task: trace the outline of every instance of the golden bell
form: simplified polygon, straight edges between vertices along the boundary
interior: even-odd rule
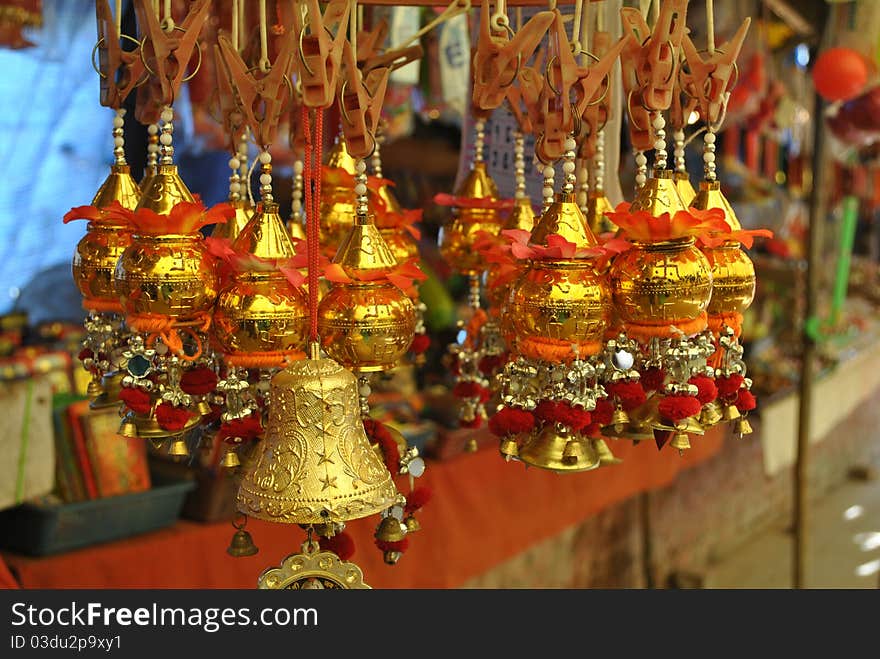
[[[383,181],[376,190],[375,194],[386,213],[399,214],[403,211],[400,203],[390,186]],[[381,228],[387,228],[380,222],[376,224]]]
[[[405,518],[404,523],[407,533],[413,533],[421,530],[421,526],[417,518],[412,515],[410,515]]]
[[[122,386],[122,381],[125,374],[120,370],[104,373],[99,386],[100,391],[99,395],[90,402],[90,409],[95,410],[105,408],[118,406],[120,402],[119,396]],[[89,383],[90,388],[92,383]]]
[[[719,315],[742,314],[751,304],[754,298],[756,289],[756,277],[754,265],[750,258],[738,243],[730,242],[717,247],[704,247],[703,251],[711,267],[713,285],[711,298],[707,310],[710,316]]]
[[[244,465],[237,497],[237,507],[241,512],[260,519],[282,523],[307,524],[348,521],[378,513],[394,503],[397,492],[388,470],[369,444],[359,413],[358,385],[356,377],[333,360],[317,358],[317,346],[311,346],[312,358],[295,362],[272,377],[268,400],[269,418],[263,438]]]
[[[508,230],[508,229],[523,230],[531,232],[535,224],[535,214],[530,200],[526,195],[515,199],[514,206],[503,225],[503,229]]]
[[[624,433],[630,422],[630,418],[626,411],[619,406],[617,406],[612,415],[611,425],[615,433]]]
[[[601,191],[591,191],[588,196],[586,218],[588,226],[593,233],[597,235],[603,233],[617,231],[617,226],[604,213],[614,211],[614,208],[606,195]]]
[[[644,186],[639,189],[630,207],[630,212],[647,211],[654,217],[658,217],[664,213],[669,213],[670,217],[674,216],[676,212],[687,210],[687,206],[682,200],[672,176],[671,170],[655,170],[652,177],[647,180]]]
[[[376,530],[375,535],[376,539],[388,542],[394,542],[402,540],[406,535],[406,528],[396,517],[389,515],[383,518]]]
[[[621,320],[628,325],[652,327],[674,325],[698,319],[707,308],[712,294],[712,278],[710,265],[704,254],[696,247],[694,238],[683,238],[652,243],[634,243],[632,248],[617,256],[612,262],[609,274],[615,309]]]
[[[507,459],[513,458],[518,456],[519,448],[517,441],[512,438],[508,437],[501,440],[499,448],[501,454]]]
[[[94,379],[88,382],[87,389],[87,396],[91,399],[96,399],[103,393],[103,389],[99,380]]]
[[[225,452],[221,464],[222,467],[228,468],[232,469],[241,465],[238,454],[235,449],[230,447]]]
[[[216,224],[212,230],[211,235],[213,237],[227,239],[234,242],[244,227],[246,226],[254,214],[255,210],[246,199],[241,199],[229,202],[236,212],[233,217],[224,223]]]
[[[175,457],[185,457],[189,455],[189,451],[186,442],[182,438],[178,437],[173,440],[169,449],[168,454]]]
[[[402,556],[402,552],[394,550],[384,551],[383,559],[385,563],[389,565],[393,565],[397,564]]]
[[[479,445],[476,439],[471,437],[465,441],[464,446],[464,451],[468,453],[474,453],[478,451]]]
[[[682,431],[675,431],[670,442],[670,446],[681,451],[687,450],[691,448],[691,445],[689,441],[689,437],[687,433]]]
[[[176,165],[169,165],[163,164],[158,166],[157,173],[150,179],[149,183],[142,193],[136,209],[147,208],[161,215],[168,215],[174,206],[181,201],[194,202],[194,197],[179,175]]]
[[[157,421],[153,412],[146,416],[139,415],[129,410],[123,418],[120,428],[119,433],[126,437],[136,437],[151,440],[161,440],[186,433],[200,423],[200,417],[196,415],[190,416],[182,430],[170,432],[162,428]],[[181,455],[188,455],[187,451]]]
[[[557,472],[578,472],[594,469],[600,466],[599,456],[596,452],[588,439],[574,436],[555,424],[546,424],[542,431],[525,442],[519,450],[519,457],[521,461],[529,465]]]
[[[229,545],[226,550],[229,555],[235,557],[243,557],[255,555],[259,551],[253,541],[251,534],[247,530],[239,529],[234,534]]]
[[[442,256],[461,274],[478,274],[485,269],[482,255],[472,247],[480,238],[480,234],[484,232],[496,237],[504,226],[498,208],[463,208],[458,209],[451,222],[443,227],[440,249]],[[497,200],[499,196],[497,186],[488,173],[485,162],[475,162],[472,169],[455,192],[456,196],[465,198]]]
[[[592,443],[593,447],[599,457],[601,466],[619,464],[624,461],[614,455],[603,438],[593,438]]]
[[[676,188],[683,203],[688,207],[693,206],[693,202],[695,198],[696,193],[690,181],[688,173],[685,171],[676,171],[673,176]]]
[[[132,419],[126,417],[123,421],[118,432],[122,437],[131,438],[138,438],[138,431],[137,426]]]
[[[724,421],[732,421],[740,418],[741,414],[739,410],[735,404],[731,404],[724,407],[723,415]]]
[[[703,427],[711,427],[723,420],[723,416],[720,405],[717,401],[712,401],[702,406],[699,422]]]
[[[380,229],[381,236],[391,252],[394,256],[397,262],[402,263],[414,258],[419,258],[419,252],[418,243],[405,229],[396,227],[394,228],[387,228]]]
[[[736,420],[735,431],[741,436],[747,435],[753,433],[753,429],[746,416],[744,416]]]
[[[306,236],[306,232],[301,219],[298,221],[293,215],[287,222],[285,226],[291,237],[296,240],[305,240]]]

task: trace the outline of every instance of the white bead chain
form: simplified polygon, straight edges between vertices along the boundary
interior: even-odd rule
[[[596,138],[596,152],[593,161],[593,190],[600,194],[604,194],[605,160],[605,134],[604,129],[598,132]]]
[[[245,199],[248,197],[249,183],[250,178],[248,173],[249,167],[248,156],[249,152],[248,145],[248,134],[247,130],[241,135],[237,149],[238,154],[236,158],[240,161],[239,174],[241,188],[239,191],[241,199]]]
[[[354,191],[356,198],[356,216],[360,219],[365,219],[368,214],[367,182],[366,165],[363,159],[357,159],[355,166],[355,184]]]
[[[166,106],[161,113],[161,119],[163,123],[159,137],[161,158],[160,159],[160,164],[165,165],[169,165],[173,164],[174,147],[173,146],[173,110],[170,106]]]
[[[237,157],[233,156],[229,161],[228,164],[232,172],[231,176],[229,178],[229,194],[228,199],[232,202],[240,201],[240,192],[241,188],[240,181],[239,168],[241,163]]]
[[[272,178],[271,174],[272,170],[271,159],[271,155],[268,150],[264,150],[259,155],[259,160],[261,165],[260,184],[260,192],[261,200],[265,203],[272,203],[274,200],[272,190]]]
[[[485,119],[477,119],[475,122],[474,163],[483,162],[484,158],[485,126]]]
[[[147,128],[148,136],[147,152],[146,167],[149,172],[155,172],[158,162],[159,147],[158,140],[158,136],[159,128],[158,124],[149,124]]]
[[[703,154],[704,166],[704,173],[706,181],[712,182],[716,180],[716,155],[715,150],[716,134],[710,126],[704,134],[704,150]]]
[[[113,119],[113,129],[114,149],[115,165],[119,166],[123,166],[127,164],[125,157],[124,144],[124,133],[123,129],[124,121],[125,109],[121,108],[115,111],[115,115]]]
[[[555,170],[552,164],[543,165],[542,173],[544,178],[542,192],[542,213],[546,211],[553,202],[555,183]]]
[[[292,190],[292,199],[291,218],[294,223],[298,224],[302,224],[303,217],[302,210],[302,203],[304,186],[303,175],[304,164],[302,160],[297,159],[294,163],[293,168],[294,174]]]
[[[375,147],[371,159],[371,164],[374,176],[378,178],[383,178],[381,156],[380,151],[381,145],[384,140],[383,136],[380,134],[375,137]]]
[[[578,190],[577,203],[582,212],[586,213],[588,208],[590,180],[589,163],[589,159],[581,159],[578,161],[577,174]]]
[[[657,111],[652,118],[652,124],[655,131],[655,137],[654,148],[655,152],[654,165],[655,170],[667,170],[668,158],[665,127],[665,119],[661,112]]]
[[[643,187],[647,181],[647,158],[643,151],[635,151],[636,174],[635,176],[636,188],[637,190]]]
[[[679,129],[673,133],[674,147],[674,167],[676,172],[686,172],[685,151],[685,147],[684,143],[685,139],[685,135],[683,130]]]
[[[573,194],[577,178],[575,172],[576,167],[575,160],[577,144],[573,136],[569,135],[564,144],[563,164],[562,167],[564,175],[564,181],[562,191],[565,195]]]
[[[516,199],[522,199],[527,197],[526,188],[525,172],[524,149],[524,136],[522,132],[518,130],[514,132],[514,171],[515,191],[514,195]]]

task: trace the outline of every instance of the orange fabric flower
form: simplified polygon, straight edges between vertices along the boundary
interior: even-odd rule
[[[97,222],[108,221],[130,224],[134,212],[124,207],[118,201],[114,201],[104,208],[99,208],[91,205],[74,207],[63,216],[63,223],[67,224],[71,221],[76,220],[85,220]]]
[[[219,203],[207,210],[201,202],[184,202],[176,203],[168,215],[161,215],[147,208],[141,208],[131,215],[131,222],[137,232],[148,235],[165,234],[193,234],[203,227],[212,224],[224,223],[235,217],[235,209],[228,203]]]
[[[717,232],[730,232],[724,218],[724,212],[720,209],[710,209],[703,211],[692,208],[684,211],[677,211],[672,217],[668,212],[655,217],[647,211],[630,211],[630,203],[622,202],[612,211],[605,214],[617,226],[621,229],[629,240],[640,242],[653,242],[706,235]]]

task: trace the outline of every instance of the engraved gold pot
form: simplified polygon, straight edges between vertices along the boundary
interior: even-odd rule
[[[634,243],[633,247],[615,258],[609,272],[615,310],[621,321],[629,325],[660,326],[697,320],[707,308],[712,291],[712,277],[710,264],[701,251],[695,246],[693,237],[652,243]]]
[[[744,312],[751,304],[754,298],[756,286],[756,277],[754,265],[749,257],[738,243],[730,243],[713,248],[706,248],[702,250],[710,265],[712,276],[712,294],[707,310],[709,315],[725,315]]]
[[[213,325],[215,335],[225,351],[229,353],[245,353],[301,351],[305,349],[307,334],[307,307],[303,294],[288,281],[279,271],[265,272],[247,272],[237,273],[231,286],[220,293],[214,310]]]
[[[231,219],[226,222],[215,225],[211,232],[211,236],[217,238],[224,238],[234,242],[255,213],[255,208],[244,200],[236,200],[238,201],[229,202],[235,210],[235,214]]]
[[[207,251],[201,234],[176,234],[142,235],[135,234],[130,244],[121,255],[115,269],[115,286],[126,312],[134,314],[155,314],[177,318],[187,318],[210,309],[218,294],[218,284],[214,261]]]
[[[390,249],[398,263],[405,263],[411,259],[419,257],[419,253],[418,244],[405,228],[396,227],[394,228],[379,228],[380,232],[388,247]]]
[[[348,368],[364,372],[381,371],[393,367],[407,351],[414,335],[416,320],[415,306],[401,289],[386,280],[377,281],[334,284],[321,301],[319,308],[319,331],[322,341],[322,346],[329,356]]]
[[[607,282],[595,272],[591,260],[534,260],[512,286],[503,313],[503,325],[509,326],[514,337],[517,353],[523,356],[550,361],[566,360],[574,356],[572,345],[576,345],[580,355],[594,354],[600,349],[611,314],[611,297]]]
[[[114,277],[117,262],[132,240],[131,227],[121,224],[105,222],[90,222],[86,233],[76,246],[72,266],[73,279],[84,298],[110,303],[118,303]]]

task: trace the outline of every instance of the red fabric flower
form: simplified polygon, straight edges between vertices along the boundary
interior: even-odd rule
[[[406,497],[405,513],[409,515],[422,508],[429,502],[432,497],[432,491],[426,486],[418,486]]]
[[[741,412],[746,412],[755,409],[756,405],[756,398],[748,389],[740,389],[737,396],[736,405],[737,409]]]
[[[160,427],[164,430],[171,432],[177,432],[183,429],[193,414],[185,408],[177,407],[168,402],[162,402],[156,409],[156,419]]]
[[[498,437],[502,437],[529,432],[534,428],[535,420],[533,414],[525,410],[513,407],[504,407],[495,413],[489,421],[488,427],[491,432]]]
[[[426,352],[430,345],[431,341],[430,337],[426,334],[416,334],[410,346],[410,351],[417,355]]]
[[[247,416],[222,423],[217,434],[218,439],[227,443],[234,444],[240,444],[254,439],[260,435],[263,430],[259,413],[254,413]]]
[[[144,416],[148,415],[152,408],[152,403],[150,395],[146,392],[140,389],[132,387],[125,387],[120,391],[119,398],[130,410],[137,414]]]
[[[192,395],[204,395],[213,391],[218,381],[217,377],[213,370],[206,367],[199,367],[194,369],[187,371],[182,375],[180,382],[180,388],[186,393]]]
[[[713,379],[704,375],[698,375],[692,377],[688,380],[689,384],[696,386],[698,390],[697,397],[702,406],[715,400],[718,395],[718,389]]]
[[[321,537],[319,540],[320,549],[332,552],[338,556],[341,560],[347,560],[352,557],[355,552],[355,545],[353,539],[345,530],[330,537]]]
[[[720,377],[716,378],[716,384],[718,392],[718,396],[726,400],[734,398],[744,382],[744,376],[737,374],[733,374],[726,377]]]
[[[604,398],[596,401],[596,405],[592,413],[592,417],[593,423],[602,426],[606,426],[610,424],[613,418],[614,406],[609,400]]]
[[[664,370],[657,367],[651,367],[642,372],[640,380],[644,389],[646,392],[660,390],[664,383],[666,375]]]
[[[617,399],[623,409],[630,412],[645,403],[646,399],[645,391],[641,382],[637,381],[633,382],[621,381],[622,382],[610,383],[605,386],[609,394]]]
[[[659,402],[658,410],[662,418],[674,423],[696,415],[700,413],[701,407],[699,400],[695,397],[683,395],[670,395],[665,397]]]
[[[366,434],[371,443],[378,444],[381,451],[386,468],[393,474],[399,473],[400,467],[400,452],[397,443],[385,425],[378,421],[371,419],[364,419],[363,423]]]

